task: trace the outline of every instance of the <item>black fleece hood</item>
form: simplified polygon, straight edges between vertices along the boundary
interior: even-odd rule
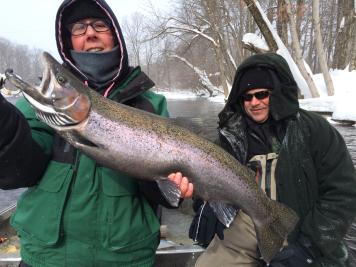
[[[65,0],[60,6],[57,12],[55,26],[56,39],[58,51],[65,65],[71,69],[77,76],[83,80],[87,80],[90,87],[90,80],[84,73],[75,63],[71,55],[70,49],[71,51],[70,32],[66,27],[65,22],[68,21],[68,14],[73,13],[72,6],[78,6],[78,2],[82,8],[86,3],[89,8],[85,11],[89,14],[98,14],[102,17],[107,18],[110,22],[116,45],[118,50],[117,67],[113,76],[107,83],[111,85],[111,87],[115,84],[119,84],[122,79],[129,73],[128,57],[126,47],[120,26],[114,13],[104,0]],[[80,12],[75,12],[77,17]]]
[[[245,92],[240,86],[240,80],[246,70],[250,70],[252,68],[262,68],[267,70],[271,75],[273,83],[273,87],[271,91],[270,102],[270,112],[272,117],[275,121],[279,121],[297,113],[299,108],[298,95],[298,88],[287,62],[283,57],[275,53],[266,53],[262,54],[257,54],[250,57],[243,61],[237,70],[235,76],[232,88],[226,104],[224,108],[219,115],[219,124],[221,128],[234,114],[242,114],[241,100],[240,96]]]

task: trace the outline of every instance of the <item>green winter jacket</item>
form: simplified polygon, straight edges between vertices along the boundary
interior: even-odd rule
[[[270,98],[270,110],[271,118],[279,131],[278,135],[283,137],[276,169],[276,181],[278,201],[282,202],[295,210],[300,218],[298,225],[288,238],[288,242],[294,242],[302,236],[308,238],[311,242],[316,259],[312,266],[345,266],[347,254],[343,239],[356,213],[356,173],[349,153],[342,137],[335,128],[319,115],[300,109],[298,101],[298,88],[286,61],[279,55],[272,53],[254,55],[239,66],[227,104],[219,115],[219,129],[221,145],[243,163],[247,162],[248,147],[246,125],[240,100],[239,81],[242,73],[248,68],[259,66],[272,70],[271,73],[274,83]]]
[[[152,266],[154,262],[155,252],[159,242],[159,223],[151,207],[139,190],[138,182],[133,178],[99,165],[93,160],[77,151],[73,154],[74,158],[72,162],[67,162],[60,157],[64,153],[57,153],[60,142],[52,129],[38,120],[27,101],[23,100],[16,105],[23,113],[30,126],[33,138],[52,159],[49,163],[45,172],[38,184],[28,189],[19,199],[16,212],[12,217],[11,224],[17,231],[21,239],[21,257],[25,262],[33,267],[53,267],[61,266],[76,267],[145,266]],[[118,96],[130,91],[138,96],[125,96],[132,106],[151,106],[156,114],[168,116],[165,98],[150,91],[146,91],[151,81],[147,82],[144,74],[137,67],[119,87],[111,91],[109,98],[119,101]],[[74,149],[67,144],[67,150]],[[127,90],[132,84],[134,88]]]

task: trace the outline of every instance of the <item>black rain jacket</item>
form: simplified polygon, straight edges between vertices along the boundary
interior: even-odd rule
[[[356,213],[356,175],[352,160],[342,137],[335,128],[319,115],[300,109],[298,101],[298,87],[284,58],[274,53],[267,53],[252,56],[243,62],[238,68],[230,95],[226,104],[219,116],[219,136],[221,145],[241,162],[246,164],[248,147],[245,117],[239,98],[243,92],[239,91],[239,82],[242,72],[251,67],[261,66],[270,69],[274,84],[270,99],[270,115],[275,124],[283,131],[283,139],[276,170],[276,177],[278,201],[282,202],[296,211],[300,218],[298,225],[288,238],[288,242],[293,242],[302,235],[310,239],[317,257],[312,266],[344,266],[347,254],[343,239]]]

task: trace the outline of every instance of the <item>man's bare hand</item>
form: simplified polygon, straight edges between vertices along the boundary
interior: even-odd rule
[[[176,173],[171,173],[168,177],[171,181],[175,182],[179,188],[181,192],[181,198],[187,199],[185,198],[191,198],[193,194],[193,184],[188,181],[190,180],[186,177],[182,176],[182,173],[178,172]]]

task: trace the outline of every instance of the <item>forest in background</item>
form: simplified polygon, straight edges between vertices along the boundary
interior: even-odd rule
[[[243,59],[252,54],[278,50],[275,39],[261,18],[266,17],[296,62],[306,62],[312,73],[319,73],[335,69],[356,70],[356,27],[355,0],[268,0],[264,1],[242,0],[172,0],[169,13],[161,13],[151,7],[148,15],[137,13],[125,18],[121,25],[125,38],[131,65],[139,65],[155,82],[157,88],[166,90],[183,89],[193,90],[200,94],[207,93],[213,95],[220,91],[227,94],[231,86],[236,69]],[[10,67],[25,79],[35,83],[42,73],[39,57],[41,50],[13,43],[0,37],[0,73]],[[261,38],[262,45],[257,47],[246,38],[246,33],[252,33]],[[262,13],[256,8],[256,3],[260,5]],[[304,64],[296,64],[302,69]]]
[[[40,56],[43,51],[40,49],[35,48],[31,48],[24,44],[18,44],[6,39],[7,38],[0,37],[0,73],[4,73],[6,69],[11,68],[19,75],[23,78],[31,83],[37,83],[40,76],[42,76],[42,66],[40,60]]]

